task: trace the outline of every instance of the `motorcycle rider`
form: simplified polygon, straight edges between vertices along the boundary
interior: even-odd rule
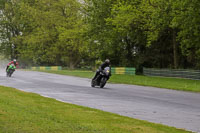
[[[18,65],[18,61],[17,63],[16,59],[12,59],[14,60],[12,61],[7,64],[6,70],[7,72],[7,70],[11,64],[15,65],[16,68]]]
[[[92,80],[96,79],[96,78],[100,73],[100,72],[104,70],[105,69],[103,68],[110,67],[110,60],[108,59],[106,59],[103,64],[101,64],[98,70],[97,70],[95,75],[93,79]],[[111,77],[111,73],[110,71],[110,75]]]

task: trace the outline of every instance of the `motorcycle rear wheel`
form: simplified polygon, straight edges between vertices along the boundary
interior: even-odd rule
[[[9,77],[9,73],[7,71],[6,76]]]
[[[93,79],[91,82],[91,87],[95,87],[95,81]]]

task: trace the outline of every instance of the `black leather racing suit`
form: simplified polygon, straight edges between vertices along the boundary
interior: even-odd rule
[[[109,67],[110,67],[110,63],[104,62],[104,63],[100,65],[99,69],[97,70],[95,75],[93,79],[93,80],[97,78],[96,77],[100,74],[100,72],[104,70],[104,68]],[[110,73],[111,73],[111,72],[110,71]]]

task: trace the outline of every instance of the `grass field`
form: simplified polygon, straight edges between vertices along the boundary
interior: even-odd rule
[[[114,83],[127,84],[140,85],[145,86],[149,86],[163,88],[178,90],[196,92],[200,92],[200,81],[198,80],[181,79],[177,78],[173,78],[155,77],[142,76],[134,75],[136,76],[128,75],[117,75],[113,74],[110,79],[109,82]],[[80,77],[91,78],[93,77],[95,73],[90,71],[71,70],[64,70],[58,71],[46,70],[42,72],[45,72],[58,74],[67,75],[76,76]]]
[[[186,133],[187,131],[170,127],[164,126],[159,124],[155,124],[122,116],[97,110],[65,103],[57,101],[53,99],[49,98],[45,98],[36,94],[23,92],[12,88],[4,87],[0,86],[0,133]]]

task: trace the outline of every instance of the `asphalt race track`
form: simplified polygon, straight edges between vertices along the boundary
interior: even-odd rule
[[[46,97],[51,97],[64,102],[85,106],[119,114],[125,116],[127,116],[156,123],[160,123],[162,124],[184,129],[200,133],[200,93],[193,93],[162,89],[150,87],[145,87],[132,85],[114,84],[107,84],[104,89],[90,87],[90,79],[67,76],[37,72],[29,71],[21,71],[17,70],[13,75],[13,77],[9,78],[4,75],[6,75],[4,70],[0,70],[0,85],[12,87],[28,92],[34,92]]]

